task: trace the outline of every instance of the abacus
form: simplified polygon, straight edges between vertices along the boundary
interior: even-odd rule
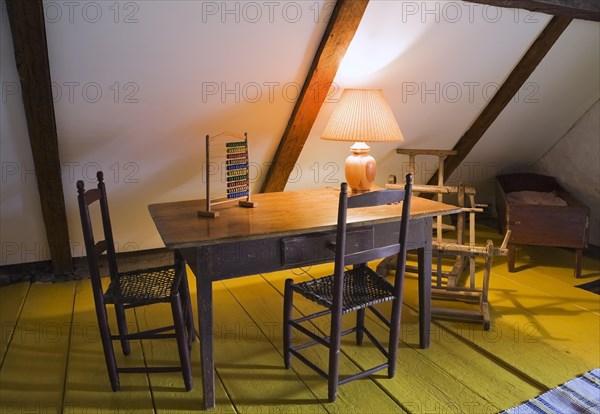
[[[213,210],[213,206],[234,201],[243,198],[238,201],[239,206],[250,208],[256,207],[258,203],[250,201],[249,162],[247,132],[242,135],[229,132],[225,132],[214,136],[205,135],[206,153],[205,175],[206,189],[206,208],[197,212],[200,217],[219,217],[219,212]]]

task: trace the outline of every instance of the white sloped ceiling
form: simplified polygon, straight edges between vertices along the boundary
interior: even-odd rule
[[[202,178],[203,136],[229,130],[249,132],[254,188],[258,190],[290,116],[296,98],[318,46],[334,3],[329,1],[238,2],[184,1],[76,2],[45,1],[46,25],[66,204],[74,256],[84,255],[76,202],[75,181],[83,178],[90,187],[98,167],[105,171],[119,250],[143,249],[163,246],[146,209],[149,203],[205,197]],[[318,139],[339,94],[344,87],[383,87],[406,139],[402,147],[450,149],[470,125],[548,21],[550,16],[450,1],[371,1],[336,79],[327,104],[323,106],[286,189],[290,190],[327,185],[337,186],[343,178],[343,163],[350,145]],[[477,185],[485,199],[493,175],[532,164],[554,144],[600,95],[600,23],[574,21],[512,102],[492,126],[453,179]],[[14,197],[36,204],[35,182],[2,175],[2,234],[26,246],[43,241],[43,225],[36,207],[25,209]],[[24,120],[18,96],[2,96],[2,161],[33,166],[27,141],[23,139]],[[395,154],[396,144],[372,144],[372,150],[379,167],[377,183],[384,183],[388,174],[401,174],[405,159]],[[11,63],[8,22],[2,19],[2,77],[15,83],[14,56]],[[424,164],[417,179],[423,183],[435,168]],[[3,262],[27,261],[14,255]]]

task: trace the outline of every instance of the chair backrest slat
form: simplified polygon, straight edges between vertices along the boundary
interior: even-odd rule
[[[366,263],[383,257],[387,257],[395,255],[399,253],[401,249],[401,244],[394,244],[359,252],[345,255],[345,264],[346,266],[350,265]]]
[[[412,190],[412,174],[407,174],[404,190],[383,190],[370,192],[348,197],[346,183],[342,183],[339,202],[336,244],[335,272],[336,278],[343,279],[343,270],[345,266],[366,263],[381,258],[398,255],[396,278],[396,283],[404,277],[404,265],[406,258],[406,243],[408,232],[408,223],[410,219],[410,209]],[[397,242],[387,245],[349,254],[346,254],[347,216],[347,208],[363,208],[374,207],[398,202],[402,202],[402,208],[399,235]]]
[[[381,205],[396,203],[403,201],[405,194],[405,190],[383,190],[370,192],[348,197],[348,208],[354,208],[371,207]]]
[[[113,238],[105,186],[103,180],[103,174],[100,170],[97,174],[98,183],[98,187],[86,190],[83,180],[79,180],[77,183],[79,207],[87,257],[90,270],[90,275],[94,284],[100,286],[100,272],[98,260],[100,256],[105,252],[107,253],[108,264],[110,275],[112,282],[117,281],[118,275],[118,271],[116,261],[116,255]],[[91,218],[90,207],[97,202],[100,204],[100,212],[104,234],[104,240],[95,242],[94,235],[94,231]]]

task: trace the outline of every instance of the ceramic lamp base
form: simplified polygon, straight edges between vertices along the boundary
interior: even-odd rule
[[[352,154],[345,160],[345,174],[348,184],[353,192],[362,192],[369,191],[376,175],[376,162],[374,158],[368,154],[371,149],[363,142],[356,142],[351,148]]]

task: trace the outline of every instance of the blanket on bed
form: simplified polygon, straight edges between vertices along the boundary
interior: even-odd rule
[[[507,193],[506,198],[509,203],[522,204],[546,205],[553,206],[567,206],[568,204],[554,192],[549,192],[531,191],[527,190],[525,191],[519,191]]]

